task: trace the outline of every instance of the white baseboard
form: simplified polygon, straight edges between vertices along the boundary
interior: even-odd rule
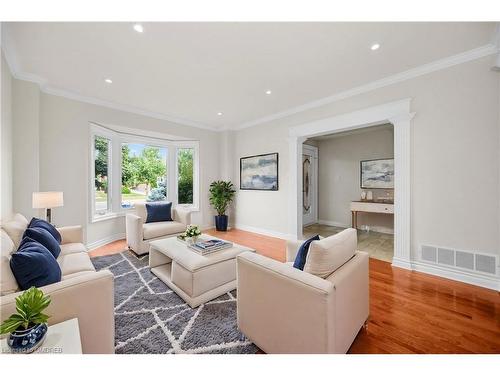
[[[88,243],[86,246],[89,251],[108,244],[115,241],[125,239],[127,234],[123,233],[119,233],[119,234],[112,235],[91,243]]]
[[[500,291],[500,278],[475,273],[442,267],[438,265],[425,263],[420,261],[411,261],[411,266],[413,270],[433,275],[482,287],[495,290]]]
[[[332,226],[340,227],[343,228],[347,228],[351,226],[344,223],[333,221],[320,219],[319,221],[318,219],[318,224]]]
[[[246,225],[235,223],[232,226],[232,228],[235,228],[264,235],[289,240],[293,239],[291,235],[289,234],[284,233],[265,229]]]
[[[350,226],[352,225],[339,222],[326,220],[318,220],[318,224],[332,226],[334,226],[342,228],[347,228],[352,227]],[[370,226],[370,230],[371,232],[375,232],[387,234],[394,234],[394,230],[390,228],[383,227],[377,226]]]

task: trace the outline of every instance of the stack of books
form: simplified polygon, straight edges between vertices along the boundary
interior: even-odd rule
[[[192,250],[201,255],[205,255],[213,253],[222,250],[230,248],[234,245],[230,242],[217,239],[211,239],[209,240],[205,240],[187,246]]]

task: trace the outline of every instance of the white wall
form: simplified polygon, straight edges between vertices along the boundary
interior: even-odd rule
[[[322,223],[350,227],[351,217],[350,205],[351,201],[359,200],[362,189],[360,187],[360,161],[365,160],[387,158],[394,158],[394,135],[392,126],[388,128],[381,128],[377,127],[370,129],[338,135],[334,137],[316,141],[319,153],[318,164],[318,218]],[[371,230],[392,233],[394,228],[392,215],[376,214],[359,212],[358,217],[358,227],[362,228],[363,225],[369,225]],[[378,189],[371,189],[374,197],[393,195],[392,190]]]
[[[279,152],[280,187],[278,192],[238,192],[236,204],[236,222],[242,226],[260,228],[286,234],[288,226],[288,143],[287,139],[289,127],[409,97],[413,98],[411,108],[416,114],[413,120],[411,137],[412,147],[412,202],[411,227],[412,257],[417,258],[416,249],[423,243],[488,253],[499,254],[499,208],[498,204],[499,180],[499,74],[489,70],[493,64],[493,57],[486,57],[353,97],[278,120],[235,132],[235,157],[233,170],[238,177],[238,157],[266,152]]]
[[[25,216],[30,217],[44,215],[44,210],[37,210],[32,208],[32,193],[39,190],[39,117],[40,91],[38,85],[25,81],[14,80],[12,88],[13,100],[12,99],[13,131],[13,151],[15,156],[13,160],[13,182],[15,189],[13,196],[13,206],[14,212],[22,212]]]
[[[1,56],[1,118],[0,141],[1,153],[1,166],[0,181],[1,198],[0,202],[1,208],[1,219],[5,220],[11,217],[13,212],[13,194],[12,183],[13,179],[12,142],[12,134],[13,130],[12,119],[12,77],[2,51]]]

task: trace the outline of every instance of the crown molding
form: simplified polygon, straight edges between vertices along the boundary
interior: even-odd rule
[[[240,130],[283,118],[362,94],[441,70],[488,56],[499,53],[500,47],[500,26],[497,26],[497,31],[493,40],[489,44],[410,69],[354,88],[295,107],[250,121],[242,123],[234,127],[228,126],[216,127],[190,120],[162,113],[155,112],[128,105],[116,103],[93,97],[83,95],[67,90],[51,86],[45,78],[20,71],[16,55],[12,52],[12,48],[7,48],[4,42],[1,47],[11,72],[14,78],[35,83],[39,86],[41,91],[45,93],[95,105],[166,121],[176,124],[189,126],[216,132]]]
[[[48,94],[103,107],[153,118],[166,121],[180,125],[184,125],[211,131],[218,132],[222,130],[211,126],[194,121],[162,113],[155,112],[128,105],[113,102],[93,97],[83,95],[67,90],[58,88],[53,86],[48,83],[47,79],[33,74],[22,72],[19,68],[17,57],[11,48],[7,48],[6,43],[2,43],[1,48],[4,54],[8,66],[12,75],[16,79],[31,82],[37,84],[42,92]]]
[[[419,66],[415,68],[362,85],[318,100],[312,101],[302,105],[269,115],[258,119],[243,123],[235,127],[234,130],[239,130],[286,117],[302,112],[316,108],[381,88],[402,82],[457,65],[498,53],[499,49],[495,44],[490,43],[474,49]]]

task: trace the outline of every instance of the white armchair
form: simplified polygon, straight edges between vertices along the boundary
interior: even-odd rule
[[[237,256],[237,273],[238,291],[237,308],[238,326],[241,331],[260,348],[267,353],[346,353],[360,330],[368,318],[369,312],[369,293],[368,254],[353,250],[351,258],[326,278],[322,278],[294,268],[291,263],[282,263],[258,254],[247,252]],[[287,244],[287,262],[293,262],[301,243],[294,241]],[[357,235],[354,231],[343,234],[348,236]]]
[[[184,233],[191,221],[191,212],[178,206],[172,209],[172,217],[173,221],[158,222],[146,223],[147,213],[145,203],[136,203],[136,214],[126,214],[126,236],[127,246],[138,255],[149,253],[150,242],[154,240],[175,236]]]

